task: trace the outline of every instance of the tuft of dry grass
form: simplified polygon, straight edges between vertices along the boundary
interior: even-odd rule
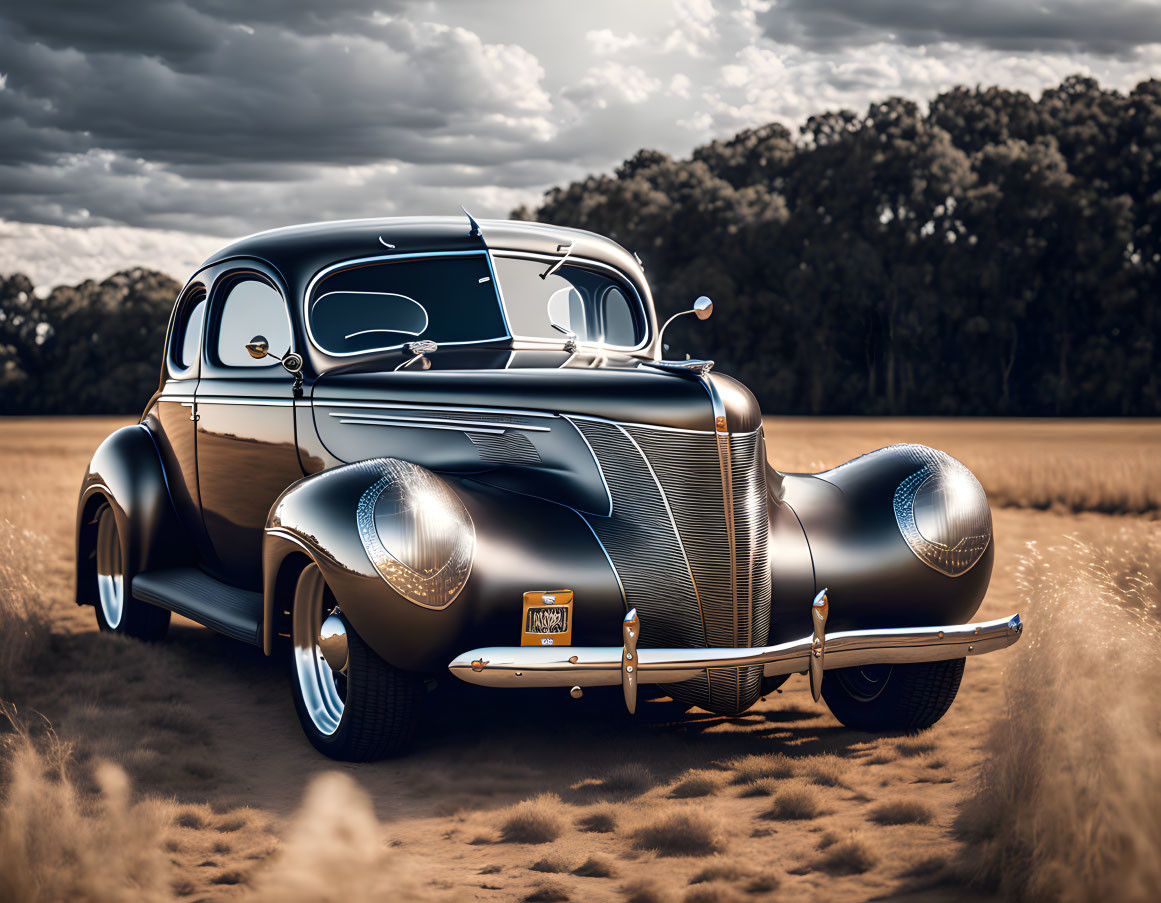
[[[860,874],[868,871],[875,866],[878,860],[865,841],[856,834],[847,838],[828,845],[819,857],[812,862],[812,868],[833,876],[843,876]]]
[[[771,807],[762,814],[763,818],[774,820],[809,820],[823,814],[820,797],[817,790],[808,784],[780,789],[772,799]]]
[[[712,882],[691,887],[682,898],[683,903],[741,903],[746,898],[726,882]]]
[[[725,844],[723,830],[718,815],[706,807],[675,809],[662,812],[655,821],[637,828],[632,835],[633,846],[638,849],[654,851],[663,856],[704,856],[723,851]]]
[[[928,755],[937,749],[937,744],[926,737],[906,737],[896,742],[895,747],[900,756],[907,758],[914,758]]]
[[[538,860],[529,867],[530,870],[540,872],[557,874],[569,871],[569,862],[559,855],[549,855]]]
[[[582,877],[610,878],[615,876],[615,871],[611,863],[605,858],[598,856],[591,856],[583,863],[571,872],[574,875]]]
[[[731,859],[716,858],[689,879],[689,884],[696,884],[717,881],[736,881],[749,876],[750,870],[737,860]]]
[[[564,832],[565,824],[561,811],[563,806],[560,796],[553,793],[545,793],[519,803],[509,808],[501,826],[501,839],[506,842],[534,844],[547,843],[557,839]]]
[[[670,897],[661,887],[658,883],[647,879],[638,879],[627,884],[620,889],[624,893],[626,903],[669,903]]]
[[[780,788],[782,779],[772,778],[763,778],[749,784],[743,785],[738,794],[740,798],[768,797],[774,794]]]
[[[24,683],[47,648],[50,632],[47,611],[32,575],[39,573],[41,564],[45,559],[45,539],[27,530],[20,530],[6,519],[0,526],[0,698],[9,698],[18,684]]]
[[[906,800],[895,800],[878,805],[870,813],[870,819],[876,823],[882,825],[928,824],[934,819],[934,814],[928,806],[918,802]]]
[[[91,800],[78,786],[70,770],[70,752],[51,731],[40,741],[34,741],[23,727],[14,722],[15,732],[5,739],[6,772],[3,798],[0,802],[0,864],[0,899],[22,903],[54,903],[61,900],[114,901],[164,901],[169,899],[169,863],[161,845],[171,826],[172,806],[155,801],[133,802],[127,775],[117,765],[100,763],[93,772],[97,793]]]
[[[716,794],[722,783],[722,779],[718,774],[700,771],[691,771],[670,789],[669,796],[675,799],[685,799],[709,796]]]
[[[848,787],[847,779],[854,767],[854,760],[844,759],[832,754],[826,754],[809,757],[802,764],[801,772],[812,783],[829,787]]]
[[[562,883],[551,881],[540,882],[530,893],[522,898],[527,903],[563,903],[570,899],[568,890]]]
[[[655,782],[652,773],[644,764],[633,762],[618,766],[606,774],[597,786],[598,790],[603,793],[620,797],[627,797],[640,795],[652,787]]]
[[[1005,675],[1007,707],[991,728],[977,793],[963,808],[955,826],[969,845],[964,864],[975,883],[1016,900],[1156,900],[1161,890],[1161,693],[1161,530],[1146,521],[1089,527],[1084,533],[1048,549],[1031,542],[1017,576],[1027,599],[1027,634]]]
[[[781,885],[781,879],[773,872],[766,871],[759,874],[754,877],[746,884],[745,889],[748,894],[758,895],[771,893],[777,890]]]
[[[764,779],[780,780],[792,777],[797,773],[797,768],[794,760],[783,754],[768,754],[749,755],[729,762],[728,766],[734,773],[733,784],[752,784]]]
[[[577,820],[577,826],[581,831],[593,833],[613,833],[616,829],[617,820],[615,807],[610,806],[602,806],[587,813]]]
[[[415,867],[381,843],[381,829],[369,797],[348,775],[328,771],[313,780],[278,852],[253,879],[251,891],[242,898],[248,903],[307,903],[311,901],[359,900],[380,903],[434,899]]]

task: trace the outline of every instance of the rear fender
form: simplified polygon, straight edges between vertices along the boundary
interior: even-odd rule
[[[599,644],[620,641],[620,622],[625,610],[620,585],[605,553],[582,517],[571,508],[466,479],[440,475],[466,506],[475,528],[476,548],[470,574],[459,596],[443,609],[425,608],[408,601],[390,587],[373,566],[360,537],[356,515],[359,499],[381,476],[383,459],[373,459],[331,469],[302,479],[287,489],[272,506],[264,537],[264,649],[271,654],[275,636],[285,633],[297,574],[308,561],[317,564],[346,619],[379,656],[398,668],[435,674],[464,649],[520,642],[523,592],[572,589],[575,594],[572,643]]]
[[[85,473],[78,501],[76,525],[76,604],[96,605],[94,552],[96,537],[96,515],[106,503],[114,512],[128,582],[135,574],[143,571],[192,563],[193,558],[189,536],[179,520],[171,500],[163,466],[152,435],[145,425],[137,424],[119,429],[103,441],[94,454]]]

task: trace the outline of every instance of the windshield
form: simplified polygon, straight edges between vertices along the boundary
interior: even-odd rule
[[[496,255],[494,261],[512,334],[518,337],[547,338],[559,341],[565,337],[553,324],[576,335],[578,341],[624,348],[637,347],[645,337],[645,320],[636,292],[624,281],[593,268],[565,263],[550,272],[556,262]]]
[[[480,342],[506,338],[508,334],[486,254],[475,253],[382,261],[351,266],[323,277],[315,288],[308,311],[308,323],[312,338],[321,349],[336,356],[396,348],[421,338],[443,345]]]

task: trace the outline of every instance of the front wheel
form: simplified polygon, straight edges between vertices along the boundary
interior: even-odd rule
[[[821,694],[832,713],[845,727],[869,732],[918,731],[931,727],[945,714],[956,697],[964,671],[965,659],[901,664],[880,664],[825,671]]]
[[[331,758],[349,761],[369,761],[402,753],[410,745],[420,713],[420,704],[425,692],[421,677],[395,668],[381,659],[350,626],[336,606],[318,567],[313,563],[304,568],[297,582],[292,615],[292,677],[296,710],[304,732],[314,747]]]

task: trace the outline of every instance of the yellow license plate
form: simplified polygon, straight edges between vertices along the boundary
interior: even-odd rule
[[[521,645],[571,645],[573,610],[573,592],[568,590],[526,592],[523,597],[523,608]]]

